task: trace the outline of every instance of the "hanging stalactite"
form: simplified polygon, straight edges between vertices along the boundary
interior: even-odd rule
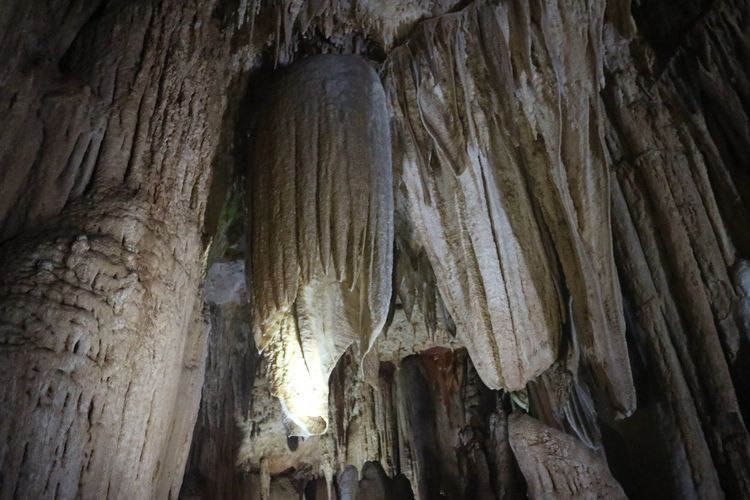
[[[250,257],[253,320],[257,344],[269,361],[272,389],[303,433],[320,433],[326,429],[329,375],[341,355],[355,341],[364,356],[383,327],[390,303],[393,256],[393,206],[390,137],[385,95],[377,74],[364,59],[352,56],[316,56],[292,66],[280,76],[267,96],[252,150]]]
[[[609,182],[603,150],[602,113],[598,95],[602,82],[602,39],[604,3],[582,7],[576,2],[556,2],[534,6],[511,2],[495,6],[474,5],[457,14],[424,21],[405,45],[390,52],[383,77],[394,116],[394,167],[399,184],[398,199],[434,269],[438,288],[484,382],[491,388],[518,390],[549,367],[558,356],[559,333],[566,316],[561,297],[566,289],[573,298],[571,318],[578,330],[583,359],[616,414],[627,415],[634,410],[635,401],[625,341],[618,282],[613,261],[609,215]],[[560,52],[562,46],[581,57],[571,58]]]

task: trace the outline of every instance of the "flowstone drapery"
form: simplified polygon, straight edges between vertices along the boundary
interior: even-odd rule
[[[575,324],[583,360],[615,413],[625,416],[634,410],[635,398],[625,340],[618,281],[614,265],[609,217],[609,174],[605,164],[601,106],[598,95],[602,84],[604,3],[550,2],[531,7],[525,2],[498,5],[475,5],[457,13],[422,22],[407,42],[390,53],[384,67],[384,82],[393,114],[394,170],[399,184],[397,204],[402,205],[435,272],[437,286],[483,381],[491,388],[519,390],[551,365],[558,356],[562,324],[567,321],[562,297],[566,290],[572,298],[570,320]],[[565,57],[560,51],[563,46],[577,57]]]
[[[364,59],[352,56],[317,56],[292,66],[277,79],[267,97],[252,150],[250,256],[252,307],[256,343],[268,359],[272,389],[303,434],[325,432],[328,415],[328,378],[338,359],[356,341],[362,356],[369,350],[384,324],[390,303],[393,257],[393,208],[390,137],[384,90],[376,73]]]

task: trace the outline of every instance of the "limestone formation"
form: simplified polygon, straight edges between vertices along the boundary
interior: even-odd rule
[[[561,323],[566,320],[561,295],[566,287],[572,295],[573,315],[586,362],[618,413],[629,414],[635,405],[609,227],[609,174],[605,166],[601,105],[603,4],[591,4],[584,15],[579,2],[553,2],[533,9],[523,2],[497,6],[471,6],[460,13],[422,22],[413,37],[389,55],[384,78],[394,114],[394,149],[397,176],[409,220],[434,269],[440,292],[485,383],[492,388],[521,389],[557,359]],[[562,46],[583,57],[568,57],[558,52]]]
[[[384,91],[375,71],[363,58],[327,55],[309,58],[289,68],[273,83],[262,112],[251,156],[250,195],[251,228],[249,234],[252,311],[257,345],[269,359],[272,390],[305,433],[321,433],[326,429],[328,379],[337,361],[355,341],[363,357],[369,351],[384,325],[390,304],[393,260],[393,205],[390,136]]]
[[[0,272],[0,498],[164,498],[178,495],[200,400],[205,368],[206,330],[202,314],[201,282],[205,267],[203,231],[212,167],[225,107],[222,79],[215,76],[228,52],[211,20],[212,5],[198,1],[165,2],[159,9],[147,2],[123,2],[111,6],[89,1],[65,4],[34,2],[2,2],[0,10]]]
[[[509,441],[528,485],[529,498],[540,499],[606,499],[621,500],[627,498],[621,487],[611,475],[604,459],[571,436],[547,427],[533,418],[526,415],[515,414],[509,418]]]
[[[750,498],[750,172],[750,76],[749,71],[750,9],[747,0],[144,0],[0,1],[0,498],[364,499],[681,498],[692,499]]]

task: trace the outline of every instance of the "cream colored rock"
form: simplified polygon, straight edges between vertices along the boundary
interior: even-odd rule
[[[273,390],[304,432],[321,433],[326,429],[329,375],[341,355],[353,343],[358,341],[361,355],[368,351],[384,326],[391,296],[393,213],[391,155],[385,95],[374,69],[363,59],[351,56],[317,56],[304,60],[285,71],[268,94],[252,152],[252,172],[250,176],[251,229],[249,238],[252,309],[256,342],[269,360]]]
[[[634,408],[635,400],[626,347],[617,278],[612,255],[607,172],[603,149],[599,96],[602,79],[601,38],[605,4],[559,1],[530,6],[525,1],[489,6],[472,5],[461,12],[422,22],[410,40],[389,55],[383,76],[394,117],[394,169],[399,180],[398,201],[433,267],[439,291],[484,382],[491,388],[518,390],[551,365],[558,355],[559,333],[565,317],[559,294],[566,287],[574,297],[572,318],[579,332],[584,361],[591,367],[597,382],[618,414],[628,414]]]
[[[604,499],[611,500],[627,498],[619,483],[613,478],[603,458],[569,435],[546,426],[537,420],[525,414],[514,414],[509,417],[509,441],[528,486],[528,494],[530,499]]]

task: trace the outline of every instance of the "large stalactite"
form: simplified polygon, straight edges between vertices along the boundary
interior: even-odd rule
[[[579,12],[579,2],[561,2],[533,8],[524,3],[468,8],[460,13],[424,22],[412,38],[389,55],[385,80],[395,118],[394,140],[404,205],[433,266],[441,293],[485,383],[492,388],[518,390],[550,366],[557,357],[560,331],[567,309],[561,293],[569,290],[578,342],[599,387],[606,392],[616,412],[627,416],[635,405],[609,227],[609,175],[605,165],[601,109],[603,5]],[[581,56],[576,58],[559,53],[561,47]]]
[[[268,93],[254,142],[250,180],[250,274],[252,282],[252,309],[257,345],[268,356],[272,389],[304,433],[323,433],[328,419],[328,379],[339,358],[355,341],[362,358],[369,352],[384,325],[390,304],[393,258],[393,208],[390,136],[385,94],[376,73],[366,60],[352,56],[325,55],[309,58],[287,69]]]

